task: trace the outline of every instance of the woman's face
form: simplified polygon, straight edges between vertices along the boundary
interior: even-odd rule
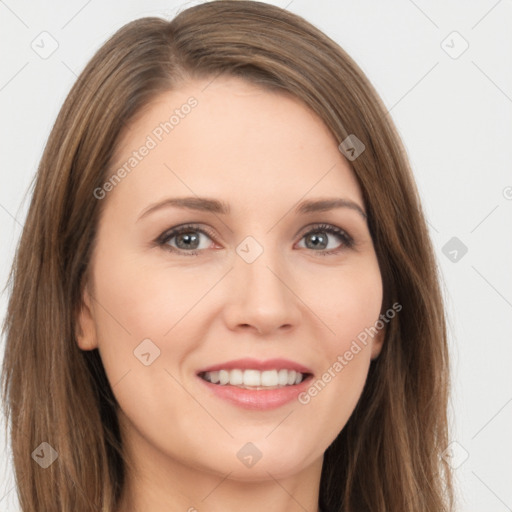
[[[158,97],[132,124],[119,145],[112,171],[119,178],[94,193],[105,202],[91,263],[91,277],[80,317],[79,345],[84,351],[97,347],[120,408],[119,418],[125,444],[134,457],[159,466],[193,468],[241,480],[280,479],[321,463],[323,453],[347,422],[362,392],[371,359],[379,354],[384,334],[361,336],[378,321],[382,302],[381,274],[364,213],[365,207],[358,182],[329,131],[317,116],[295,99],[267,91],[236,78],[218,78],[213,81],[195,81]],[[314,207],[318,200],[340,201],[337,207]],[[187,226],[181,234],[172,232],[176,227]]]

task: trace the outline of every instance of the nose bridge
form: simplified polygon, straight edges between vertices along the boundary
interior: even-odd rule
[[[286,272],[282,263],[284,255],[280,254],[272,240],[272,236],[267,234],[264,241],[260,242],[255,237],[251,236],[246,237],[238,246],[236,250],[238,257],[235,266],[238,277],[244,281],[249,289],[245,290],[249,296],[256,294],[267,294],[269,299],[279,299],[284,300],[288,299],[283,282],[277,276]],[[259,240],[262,240],[263,236],[259,236]]]
[[[272,241],[272,235],[260,236],[258,241],[254,236],[247,236],[236,248],[237,255],[235,259],[232,280],[234,289],[233,294],[232,311],[237,311],[230,320],[238,324],[251,325],[260,331],[271,331],[285,325],[294,325],[298,317],[298,310],[295,296],[291,291],[293,284],[288,282],[290,278],[289,268],[286,264],[286,257]]]

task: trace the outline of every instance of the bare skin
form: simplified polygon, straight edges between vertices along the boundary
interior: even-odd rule
[[[132,124],[116,151],[116,165],[122,165],[172,111],[194,96],[198,103],[106,196],[91,265],[91,275],[79,320],[78,344],[83,351],[98,348],[110,382],[121,409],[119,417],[124,445],[131,463],[118,512],[224,511],[271,512],[317,511],[323,453],[346,424],[362,392],[371,359],[379,356],[385,331],[381,330],[338,372],[332,373],[333,364],[347,351],[358,334],[378,320],[382,302],[382,280],[375,251],[364,215],[353,206],[303,214],[294,211],[300,201],[342,197],[366,211],[360,188],[349,165],[323,122],[300,102],[285,95],[269,92],[236,78],[218,78],[204,89],[209,81],[193,81],[158,97]],[[248,410],[216,396],[196,373],[203,367],[245,357],[258,359],[285,358],[311,368],[316,380],[331,367],[332,380],[305,405],[296,399],[274,409]],[[167,206],[148,212],[152,205],[170,197],[198,197],[220,200],[230,205],[229,215]],[[172,227],[192,223],[196,226],[187,232],[197,244],[190,250],[179,234],[159,245],[156,240]],[[159,348],[161,354],[147,366],[133,353],[145,338]],[[250,441],[262,456],[251,468],[236,455]],[[264,251],[250,264],[236,250],[249,235],[258,245],[241,246],[253,254],[258,246]],[[316,228],[319,223],[340,228],[354,240],[353,247],[337,234]]]

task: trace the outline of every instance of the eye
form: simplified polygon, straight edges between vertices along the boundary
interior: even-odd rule
[[[354,239],[343,230],[335,226],[327,224],[319,224],[305,233],[300,240],[306,239],[306,248],[312,249],[322,255],[336,254],[344,249],[348,249],[354,246]],[[337,247],[334,242],[334,245],[330,242],[329,238],[337,238],[342,241]]]
[[[173,252],[180,252],[181,254],[192,255],[197,255],[200,250],[207,249],[209,245],[205,244],[201,245],[201,236],[212,239],[213,235],[206,230],[193,225],[183,225],[175,228],[162,234],[157,241],[158,244]]]
[[[213,241],[214,236],[211,232],[203,228],[190,224],[175,227],[163,233],[156,241],[158,245],[163,247],[167,250],[189,256],[195,256],[205,249],[208,249],[208,242],[201,244],[203,236]],[[321,255],[325,255],[336,254],[345,249],[353,248],[354,244],[354,239],[343,230],[333,225],[325,224],[318,224],[302,235],[301,240],[306,239],[305,249],[311,249]],[[338,238],[338,245],[331,243],[332,238]]]

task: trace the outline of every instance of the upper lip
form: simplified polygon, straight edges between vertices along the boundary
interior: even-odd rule
[[[248,369],[252,369],[261,371],[274,369],[279,370],[284,369],[293,370],[305,374],[312,374],[313,373],[311,369],[301,364],[287,359],[277,358],[264,360],[260,360],[249,358],[243,358],[229,361],[209,366],[198,371],[198,374],[208,372],[223,370],[239,369],[243,370]]]

